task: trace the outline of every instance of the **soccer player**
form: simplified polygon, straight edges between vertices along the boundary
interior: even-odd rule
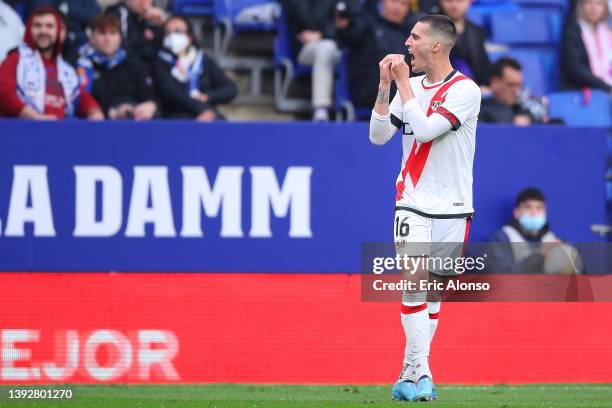
[[[397,254],[414,257],[433,258],[460,257],[466,240],[473,211],[472,202],[472,171],[475,146],[475,135],[481,97],[479,87],[470,79],[453,69],[448,56],[458,35],[453,23],[447,16],[429,15],[419,19],[405,43],[411,58],[412,72],[425,72],[424,76],[410,78],[404,55],[388,55],[379,63],[380,73],[379,91],[371,117],[369,137],[373,144],[382,145],[389,141],[398,129],[402,129],[402,166],[396,182],[396,202],[394,224],[394,238]],[[392,391],[394,399],[427,401],[437,398],[428,362],[430,343],[436,330],[440,305],[439,293],[416,292],[404,292],[401,309],[401,320],[406,339],[403,367],[399,378]],[[425,279],[437,276],[454,276],[455,270],[421,266],[416,270],[404,272],[409,279]],[[390,84],[393,79],[399,91],[389,105]]]

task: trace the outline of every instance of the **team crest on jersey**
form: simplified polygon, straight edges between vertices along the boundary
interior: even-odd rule
[[[442,101],[432,101],[431,104],[431,110],[435,112],[442,103]]]

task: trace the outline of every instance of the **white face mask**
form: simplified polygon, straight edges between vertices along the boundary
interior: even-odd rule
[[[182,33],[173,32],[165,36],[163,43],[164,48],[168,49],[173,53],[177,55],[187,48],[190,44],[190,40],[188,36]]]

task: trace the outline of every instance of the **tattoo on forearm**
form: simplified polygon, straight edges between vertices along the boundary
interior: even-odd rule
[[[376,102],[382,104],[388,103],[389,91],[385,89],[379,89],[377,97]]]

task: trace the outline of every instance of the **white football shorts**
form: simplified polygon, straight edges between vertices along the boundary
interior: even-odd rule
[[[452,265],[453,261],[463,257],[464,248],[468,238],[471,220],[471,216],[466,218],[433,218],[402,207],[396,207],[394,221],[394,240],[396,253],[401,256],[406,255],[412,257],[430,257],[427,264],[431,273],[444,276],[455,276],[459,274]]]

